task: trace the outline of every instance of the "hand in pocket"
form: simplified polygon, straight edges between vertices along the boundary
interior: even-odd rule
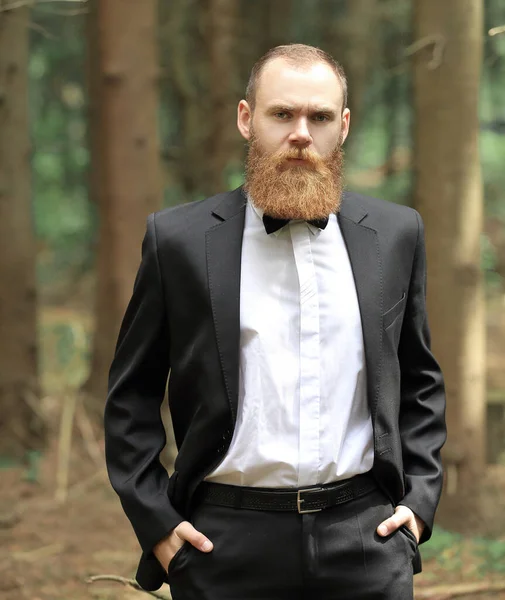
[[[156,557],[166,571],[168,571],[168,566],[175,555],[181,548],[186,541],[202,552],[210,552],[213,548],[212,542],[203,534],[195,529],[191,523],[187,521],[183,521],[177,527],[173,529],[171,533],[163,539],[154,547],[153,551]]]
[[[402,505],[396,507],[394,515],[381,523],[376,530],[378,534],[384,537],[396,531],[401,525],[405,525],[414,535],[418,543],[424,528],[424,523],[411,509]]]

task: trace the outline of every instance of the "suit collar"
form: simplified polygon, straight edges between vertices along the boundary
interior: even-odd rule
[[[342,200],[339,215],[354,222],[354,223],[359,224],[368,214],[368,212],[362,204],[358,195],[354,194],[351,192],[345,191],[342,196]]]
[[[242,211],[245,211],[247,200],[246,194],[242,185],[234,190],[221,195],[222,199],[212,211],[212,214],[222,221],[225,221],[233,217]]]

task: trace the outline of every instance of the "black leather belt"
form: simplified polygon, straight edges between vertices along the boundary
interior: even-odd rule
[[[365,473],[346,480],[319,486],[313,486],[301,489],[244,487],[208,482],[202,482],[200,491],[200,499],[203,503],[235,508],[272,511],[296,511],[301,514],[317,512],[330,507],[345,503],[365,495],[377,488],[375,480],[371,474]]]

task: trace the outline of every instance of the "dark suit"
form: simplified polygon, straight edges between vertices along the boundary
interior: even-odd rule
[[[165,210],[149,216],[142,251],[142,261],[135,283],[133,295],[122,324],[114,360],[111,367],[109,392],[105,412],[106,454],[110,478],[143,549],[136,580],[146,589],[157,589],[164,581],[164,572],[150,550],[186,517],[199,482],[218,465],[230,444],[237,415],[239,364],[239,315],[241,250],[245,212],[245,197],[241,188],[201,201]],[[401,503],[411,508],[426,524],[421,542],[430,537],[442,485],[440,450],[446,436],[444,415],[445,403],[441,371],[431,352],[425,305],[425,260],[423,227],[420,217],[413,209],[345,192],[338,218],[353,270],[362,320],[367,370],[367,391],[373,423],[375,456],[373,472],[379,484],[394,505]],[[171,478],[158,460],[166,438],[159,412],[169,371],[169,401],[178,453]]]

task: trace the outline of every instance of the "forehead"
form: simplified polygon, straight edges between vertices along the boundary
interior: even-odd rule
[[[276,58],[266,64],[260,76],[256,92],[256,105],[264,107],[272,103],[284,102],[298,105],[317,104],[332,105],[337,109],[341,107],[343,100],[341,83],[337,75],[329,65],[323,62],[317,62],[299,67],[281,58]]]

